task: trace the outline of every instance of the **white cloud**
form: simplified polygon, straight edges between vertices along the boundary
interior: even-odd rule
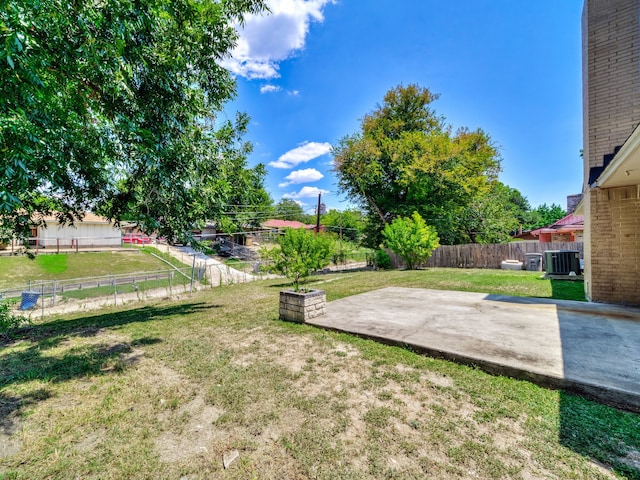
[[[260,15],[247,15],[244,27],[237,26],[240,35],[237,46],[233,51],[231,58],[223,60],[220,64],[235,74],[251,79],[265,79],[278,77],[279,62],[291,57],[298,51],[304,48],[307,35],[309,31],[309,25],[312,21],[323,22],[323,8],[330,3],[335,3],[335,0],[268,0],[268,5],[271,12]]]
[[[260,93],[264,94],[266,93],[277,92],[281,90],[281,87],[269,84],[265,85],[260,88]]]
[[[317,181],[325,177],[323,174],[317,170],[313,168],[309,168],[307,169],[297,170],[290,173],[285,179],[288,182],[284,182],[278,185],[281,188],[294,184],[298,184],[312,182]]]
[[[305,198],[311,198],[316,197],[320,194],[328,194],[329,192],[325,190],[315,187],[304,186],[299,192],[295,192],[283,195],[282,198],[294,199],[295,200]]]
[[[269,166],[286,169],[296,167],[298,164],[307,162],[330,152],[332,148],[330,143],[326,142],[321,143],[317,142],[306,142],[301,145],[287,152],[279,157],[277,161],[270,162]]]
[[[289,90],[288,95],[293,96],[299,96],[299,93],[301,93],[297,90],[292,90],[294,91],[290,91]]]

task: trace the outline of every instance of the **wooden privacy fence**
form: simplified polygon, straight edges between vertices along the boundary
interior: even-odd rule
[[[550,242],[524,241],[505,244],[471,244],[447,246],[442,246],[435,250],[424,266],[429,267],[472,268],[500,269],[503,260],[518,260],[524,263],[526,259],[524,254],[533,253],[543,253],[548,250],[576,250],[580,252],[580,258],[583,258],[583,242]],[[402,259],[390,252],[392,267],[398,267],[403,266]]]

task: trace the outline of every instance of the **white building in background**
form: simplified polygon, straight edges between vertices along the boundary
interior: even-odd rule
[[[115,227],[108,219],[89,213],[85,213],[81,221],[77,221],[72,225],[61,225],[58,219],[54,216],[43,217],[46,226],[32,227],[30,243],[39,247],[81,248],[92,247],[117,247],[122,245],[122,234],[120,228]]]

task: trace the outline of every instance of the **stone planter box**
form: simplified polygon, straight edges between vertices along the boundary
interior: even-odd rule
[[[296,292],[292,290],[280,291],[279,318],[284,320],[302,323],[325,314],[326,298],[326,294],[324,290],[313,290],[306,292]]]

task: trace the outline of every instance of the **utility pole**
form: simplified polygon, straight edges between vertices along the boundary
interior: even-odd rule
[[[342,253],[342,211],[340,211],[339,218],[339,230],[340,248],[340,253]]]
[[[321,202],[321,194],[318,194],[317,216],[316,229],[316,233],[319,233],[320,231],[320,222]]]

